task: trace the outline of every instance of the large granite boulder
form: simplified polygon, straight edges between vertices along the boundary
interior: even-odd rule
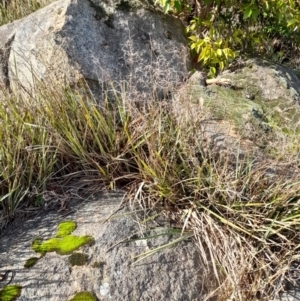
[[[61,84],[74,86],[85,81],[98,97],[104,87],[111,88],[111,83],[123,81],[126,93],[133,93],[136,98],[149,98],[149,92],[161,96],[182,81],[186,75],[189,68],[184,29],[180,20],[157,11],[146,2],[135,0],[102,1],[96,0],[61,0],[53,3],[21,20],[0,27],[0,41],[2,68],[1,83],[8,89],[22,88],[30,94],[35,85],[41,82],[45,83],[57,81]]]

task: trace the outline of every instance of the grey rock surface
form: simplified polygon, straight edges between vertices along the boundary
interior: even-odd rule
[[[31,300],[70,300],[72,296],[81,291],[91,291],[100,300],[129,300],[172,300],[177,301],[202,300],[208,289],[205,285],[205,274],[201,267],[201,262],[197,249],[192,241],[185,241],[172,247],[165,248],[155,254],[137,262],[134,257],[172,241],[177,237],[170,235],[159,235],[167,232],[166,225],[150,228],[143,226],[137,222],[133,214],[126,210],[122,210],[115,214],[112,219],[106,220],[118,209],[122,199],[122,194],[95,194],[84,200],[74,200],[69,213],[58,213],[54,211],[45,212],[31,220],[10,226],[0,239],[0,272],[10,269],[16,273],[12,283],[22,285],[22,293],[18,300],[26,301]],[[73,235],[92,235],[96,241],[94,245],[80,248],[78,252],[84,253],[88,259],[87,263],[83,266],[70,266],[68,262],[69,255],[59,255],[55,253],[48,253],[38,261],[36,265],[29,269],[24,268],[25,260],[37,255],[31,248],[32,241],[37,237],[47,239],[55,235],[58,223],[64,220],[74,220],[78,225]],[[146,239],[147,236],[158,236]]]
[[[183,32],[183,26],[180,20],[151,9],[146,1],[131,0],[127,1],[69,0],[59,0],[16,22],[0,27],[0,47],[3,53],[2,58],[2,85],[14,88],[21,87],[30,92],[34,86],[41,82],[57,81],[61,84],[70,84],[75,86],[83,81],[88,83],[95,95],[99,96],[104,87],[111,89],[111,83],[123,81],[126,93],[134,93],[142,99],[149,97],[149,93],[154,93],[161,97],[180,82],[186,76],[189,66],[188,53]]]
[[[275,154],[283,154],[295,148],[295,143],[298,139],[297,134],[300,128],[300,81],[296,73],[291,69],[259,59],[246,60],[243,65],[233,70],[229,70],[218,76],[213,84],[205,85],[202,72],[197,72],[190,77],[185,84],[173,95],[174,113],[181,122],[187,123],[200,118],[200,138],[205,139],[208,150],[218,152],[228,152],[243,155],[252,154],[256,159],[260,158],[265,160]],[[296,156],[299,154],[290,152],[290,156]]]
[[[300,299],[300,289],[298,288],[299,289],[295,289],[295,290],[284,293],[283,295],[275,299],[274,301],[299,301]]]

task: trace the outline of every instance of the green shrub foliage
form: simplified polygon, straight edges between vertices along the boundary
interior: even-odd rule
[[[300,2],[296,0],[247,0],[243,1],[235,0],[156,0],[156,4],[159,4],[163,8],[164,12],[178,15],[185,23],[191,50],[195,64],[199,64],[208,69],[209,75],[214,76],[220,71],[227,67],[234,58],[246,55],[258,55],[272,59],[278,62],[289,60],[291,55],[291,50],[295,50],[299,47],[300,41],[299,29],[300,25]]]

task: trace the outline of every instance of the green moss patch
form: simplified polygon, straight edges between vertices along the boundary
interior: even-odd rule
[[[34,266],[40,258],[36,257],[31,257],[33,258],[30,258],[25,262],[24,267],[26,268],[30,268]]]
[[[75,222],[73,221],[63,221],[65,222],[61,222],[58,227],[58,231],[56,237],[62,237],[66,236],[70,234],[75,230],[77,226]]]
[[[70,265],[73,266],[77,266],[75,265],[80,266],[85,265],[87,262],[87,255],[86,255],[82,253],[75,253],[71,255],[68,259]]]
[[[3,301],[11,301],[15,300],[20,296],[22,287],[18,285],[7,285],[9,286],[5,286],[1,291],[0,289],[0,300]]]
[[[94,239],[90,236],[82,236],[80,237],[78,236],[69,235],[61,238],[53,238],[49,239],[44,242],[42,242],[39,240],[35,240],[32,245],[33,250],[38,253],[54,252],[54,251],[61,255],[71,254],[74,250],[76,250],[82,246],[88,244],[90,245],[94,243]]]
[[[77,294],[69,301],[96,301],[96,299],[92,293],[88,292],[81,292]]]
[[[47,240],[43,242],[41,238],[35,239],[32,244],[32,248],[35,252],[39,253],[44,254],[48,252],[56,252],[61,255],[65,255],[71,253],[82,246],[87,244],[91,246],[94,242],[93,237],[89,236],[80,236],[68,235],[76,229],[76,223],[72,221],[66,221],[61,223],[60,223],[58,227],[58,231],[56,237]]]

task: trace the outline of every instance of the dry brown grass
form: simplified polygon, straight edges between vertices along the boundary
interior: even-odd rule
[[[40,8],[54,1],[55,0],[4,0],[0,1],[0,25],[6,24],[26,16]]]
[[[211,280],[207,285],[210,289],[207,296],[215,290],[218,300],[256,300],[257,296],[269,298],[284,287],[289,266],[298,260],[299,200],[300,191],[299,174],[292,170],[293,161],[264,163],[249,155],[242,158],[229,152],[220,154],[210,150],[203,138],[202,120],[210,116],[203,110],[188,120],[180,117],[174,108],[179,106],[175,101],[162,102],[152,101],[136,106],[135,101],[126,98],[126,94],[115,91],[115,103],[107,99],[100,104],[78,92],[65,88],[60,90],[57,86],[52,89],[42,87],[28,103],[28,99],[12,95],[2,101],[0,107],[1,122],[0,133],[1,140],[0,183],[1,198],[0,217],[2,226],[19,215],[62,200],[54,199],[59,194],[77,193],[97,187],[112,189],[126,188],[129,196],[135,195],[135,201],[146,210],[152,209],[176,220],[181,227],[183,235],[192,234],[201,254]],[[186,102],[183,106],[182,117],[195,108]]]

